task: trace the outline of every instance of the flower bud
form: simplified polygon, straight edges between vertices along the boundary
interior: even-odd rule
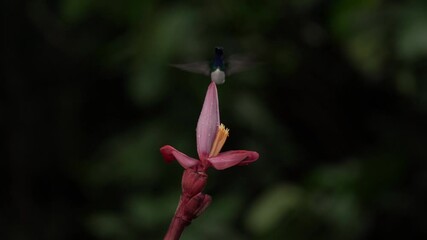
[[[194,196],[187,202],[186,203],[184,207],[182,219],[188,222],[191,222],[191,220],[199,216],[210,204],[212,199],[209,195],[201,193],[198,193],[198,194]]]
[[[203,172],[198,172],[194,170],[189,168],[184,171],[182,179],[182,191],[183,195],[190,197],[192,197],[202,191],[206,185],[207,181],[207,174]]]

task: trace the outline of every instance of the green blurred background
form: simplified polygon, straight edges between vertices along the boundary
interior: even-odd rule
[[[22,1],[5,0],[1,8],[3,17],[1,103],[1,122],[6,140],[1,157],[3,176],[0,222],[2,239],[162,239],[178,202],[182,169],[177,163],[165,165],[159,152],[161,145],[170,144],[192,156],[196,156],[195,128],[209,78],[169,68],[168,64],[211,58],[213,46],[223,46],[228,54],[254,54],[265,63],[261,67],[230,77],[219,89],[221,121],[232,130],[224,149],[246,149],[259,151],[261,158],[252,165],[219,171],[210,170],[206,192],[214,197],[212,205],[184,231],[182,239],[392,239],[412,239],[427,234],[426,206],[427,174],[427,8],[425,1],[342,0],[338,1],[303,0],[243,1],[189,1],[185,2],[128,0],[44,0]]]

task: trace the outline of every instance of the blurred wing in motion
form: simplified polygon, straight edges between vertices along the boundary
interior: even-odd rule
[[[209,63],[208,61],[204,61],[202,62],[198,62],[183,64],[170,64],[170,66],[186,71],[196,73],[205,75],[209,76],[210,74],[210,70]]]
[[[235,55],[231,55],[226,61],[227,68],[226,69],[226,74],[227,76],[244,71],[248,70],[260,64],[259,62],[254,61],[252,57]]]

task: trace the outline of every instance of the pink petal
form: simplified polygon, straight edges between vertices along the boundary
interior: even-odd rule
[[[234,166],[238,166],[247,165],[255,161],[259,158],[259,154],[257,152],[244,150],[235,150],[233,151],[229,151],[221,153],[218,155],[214,157],[208,158],[208,160],[216,170],[221,170]]]
[[[201,113],[198,121],[196,130],[197,140],[197,151],[200,159],[206,159],[211,149],[220,121],[219,116],[218,101],[218,97],[216,84],[212,81],[208,88],[205,98]]]
[[[169,145],[166,145],[162,147],[161,146],[160,151],[164,159],[167,163],[174,161],[172,160],[177,160],[182,167],[186,169],[194,166],[198,164],[200,162],[199,161],[193,158],[192,158],[181,152]]]

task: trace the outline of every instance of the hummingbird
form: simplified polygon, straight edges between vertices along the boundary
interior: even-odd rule
[[[210,61],[205,61],[197,62],[182,64],[170,64],[172,66],[185,71],[206,75],[211,77],[211,80],[217,84],[223,84],[225,81],[225,77],[240,72],[244,71],[250,68],[256,64],[246,58],[241,56],[233,55],[225,59],[224,58],[224,51],[223,47],[214,47],[214,58]]]

